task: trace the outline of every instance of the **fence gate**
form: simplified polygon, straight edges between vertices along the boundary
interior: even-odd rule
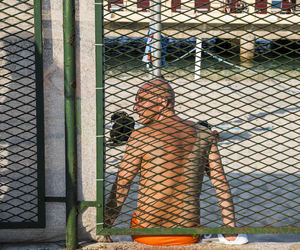
[[[1,56],[0,65],[0,228],[44,227],[45,222],[44,199],[44,194],[43,127],[43,103],[42,70],[41,12],[39,0],[2,0],[0,4],[0,52]]]
[[[197,228],[187,228],[177,224],[170,227],[153,226],[149,228],[131,229],[130,222],[137,205],[137,197],[139,193],[139,174],[133,181],[129,195],[122,208],[120,215],[111,228],[103,226],[103,211],[109,206],[98,208],[98,234],[176,234],[234,232],[257,233],[300,233],[300,166],[299,161],[300,147],[299,143],[300,123],[299,93],[300,63],[300,5],[298,0],[261,0],[257,1],[247,0],[220,1],[198,0],[137,1],[133,0],[111,0],[107,1],[95,0],[96,20],[97,96],[98,198],[104,205],[108,197],[112,184],[115,180],[120,163],[125,151],[125,143],[120,136],[112,138],[113,115],[117,111],[124,111],[137,121],[139,116],[133,111],[137,91],[145,82],[154,77],[153,62],[154,50],[159,49],[162,55],[161,66],[162,75],[171,85],[175,93],[175,111],[183,119],[194,121],[219,132],[221,140],[218,144],[224,168],[232,192],[237,229],[224,228],[216,194],[209,178],[205,173],[200,198],[200,216],[201,226]],[[161,25],[161,48],[153,46],[160,29],[158,21]],[[157,22],[153,18],[157,13],[159,17]],[[135,128],[139,129],[141,125],[135,122]],[[159,4],[158,12],[154,11]]]

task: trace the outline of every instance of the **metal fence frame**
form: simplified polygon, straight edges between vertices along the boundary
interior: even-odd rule
[[[178,234],[193,234],[238,233],[252,233],[256,234],[265,233],[300,233],[300,227],[251,227],[227,228],[223,227],[213,228],[208,227],[194,228],[141,228],[137,229],[127,228],[105,228],[103,221],[105,201],[104,198],[104,183],[105,151],[105,136],[104,119],[105,115],[104,104],[105,93],[104,88],[104,44],[104,12],[103,8],[104,4],[104,0],[95,0],[95,22],[96,38],[95,42],[96,52],[96,97],[97,113],[96,117],[97,125],[97,135],[96,133],[97,141],[97,204],[99,204],[97,208],[97,234],[106,235],[154,235],[161,234],[159,235]]]
[[[32,18],[34,19],[34,36],[35,58],[35,71],[36,93],[36,98],[35,102],[36,108],[36,121],[37,159],[37,185],[36,189],[37,191],[38,209],[37,216],[37,222],[0,222],[0,229],[32,228],[44,228],[46,223],[45,220],[45,175],[44,152],[44,112],[43,79],[43,58],[42,35],[42,20],[41,16],[42,14],[41,0],[34,0],[34,6],[32,7],[34,10],[34,14]]]

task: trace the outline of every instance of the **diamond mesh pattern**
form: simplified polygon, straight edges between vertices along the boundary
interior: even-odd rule
[[[216,1],[197,0],[193,1],[162,1],[161,13],[162,33],[168,41],[165,53],[166,67],[162,67],[162,75],[171,85],[175,93],[175,110],[180,117],[194,122],[205,121],[212,126],[211,130],[217,130],[221,139],[218,143],[225,173],[232,193],[237,227],[263,228],[276,227],[300,227],[299,166],[299,110],[300,6],[296,1]],[[116,111],[124,111],[135,120],[135,130],[146,131],[142,125],[138,123],[139,117],[133,110],[138,89],[148,80],[154,78],[153,73],[142,60],[147,43],[146,35],[149,29],[150,1],[135,1],[111,0],[104,1],[105,93],[105,137],[106,147],[105,170],[105,199],[107,200],[118,172],[122,171],[119,166],[126,150],[126,137],[123,141],[112,133],[115,128],[125,124],[122,120],[111,120]],[[210,178],[205,173],[200,198],[200,227],[219,227],[223,225],[218,199]],[[121,228],[129,229],[131,217],[137,206],[137,198],[141,193],[140,174],[143,170],[143,165],[136,175],[136,169],[125,169],[127,182],[132,182],[129,194],[116,221],[109,232],[118,234]],[[165,202],[158,200],[162,210],[171,214],[180,209],[184,199],[177,198],[173,194],[173,201]],[[152,227],[185,227],[184,223],[176,223],[168,217],[161,215],[169,223],[155,224],[152,219],[148,221],[143,217],[143,223]],[[148,175],[149,187],[161,184],[161,192],[169,188],[166,180],[155,181],[158,169],[153,168]],[[138,139],[132,147],[145,143],[155,151],[152,144]],[[105,206],[106,210],[118,209],[109,203]],[[179,172],[178,166],[173,169],[173,177]],[[173,210],[164,210],[164,206],[173,206]],[[158,197],[155,188],[150,196]],[[151,213],[158,213],[154,204]],[[170,171],[166,166],[160,173],[164,176],[163,171]],[[140,138],[151,136],[145,132]],[[147,149],[142,153],[152,155]],[[182,217],[186,211],[183,208]],[[186,191],[181,193],[188,196]]]
[[[0,45],[1,49],[0,76],[0,144],[0,169],[1,173],[0,178],[0,227],[12,223],[34,223],[38,222],[38,211],[39,203],[38,190],[37,141],[36,87],[35,66],[34,20],[34,14],[33,1],[25,1],[5,0],[0,2]]]

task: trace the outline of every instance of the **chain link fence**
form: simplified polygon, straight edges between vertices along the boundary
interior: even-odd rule
[[[111,0],[107,1],[96,1],[96,21],[97,75],[98,121],[103,117],[104,123],[98,122],[98,195],[108,205],[98,211],[98,234],[175,234],[233,232],[260,233],[299,232],[300,221],[299,130],[300,22],[300,4],[298,0],[272,1],[268,0],[218,1],[200,0],[188,1],[184,0],[152,1]],[[185,200],[169,194],[169,202],[163,203],[159,193],[175,184],[165,184],[157,175],[171,179],[176,177],[181,166],[173,167],[173,175],[167,175],[169,165],[152,165],[152,169],[143,169],[151,160],[143,159],[139,170],[131,170],[120,163],[134,158],[141,145],[146,148],[153,147],[150,151],[145,150],[143,156],[161,148],[145,138],[154,138],[157,131],[145,132],[132,146],[135,150],[125,145],[134,123],[134,136],[140,131],[146,131],[150,125],[142,125],[139,114],[134,106],[138,101],[137,93],[141,86],[160,75],[154,72],[158,68],[161,72],[161,76],[169,82],[175,93],[175,111],[181,119],[200,124],[200,130],[213,131],[220,139],[218,146],[233,199],[236,229],[232,230],[224,227],[216,188],[202,166],[197,171],[203,178],[200,199],[196,202],[201,210],[197,218],[201,223],[194,229],[165,215],[156,216],[164,205],[174,207],[168,213],[182,209]],[[132,185],[118,217],[113,225],[105,224],[102,211],[118,210],[118,204],[109,203],[110,191],[117,178]],[[140,222],[138,229],[132,229],[131,220],[136,209]],[[160,18],[161,30],[157,27],[153,17],[158,14]],[[122,195],[120,182],[116,188],[117,197]],[[157,218],[170,224],[154,222]],[[181,189],[181,194],[189,196],[188,192]],[[162,206],[160,210],[154,206],[157,202]],[[154,11],[157,4],[160,8],[159,13]],[[161,190],[157,192],[157,185],[162,185]],[[138,202],[143,201],[148,210]],[[105,155],[101,154],[102,146],[105,150]],[[160,56],[154,56],[159,49]],[[186,184],[189,191],[192,184]],[[146,210],[150,219],[145,218]],[[192,144],[182,139],[183,143]],[[183,212],[177,216],[184,217]],[[191,146],[187,151],[192,152]],[[153,173],[147,175],[145,171]]]
[[[0,2],[0,52],[1,56],[0,67],[0,161],[0,228],[40,227],[44,226],[44,203],[43,150],[43,119],[42,115],[43,111],[42,84],[41,86],[42,68],[41,45],[40,2],[31,0],[25,1],[5,0]]]

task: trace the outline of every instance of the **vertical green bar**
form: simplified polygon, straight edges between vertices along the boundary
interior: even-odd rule
[[[39,227],[45,227],[45,175],[44,152],[44,107],[43,100],[44,102],[43,89],[43,58],[42,35],[42,31],[41,8],[41,0],[34,0],[34,22],[35,56],[35,66],[36,88],[36,109],[37,143],[37,168],[38,173],[37,177],[38,203],[38,223]]]
[[[63,0],[63,22],[64,44],[64,90],[65,120],[65,139],[66,161],[66,249],[76,249],[77,245],[77,158],[76,125],[76,106],[75,102],[76,98],[76,69],[75,46],[75,0]]]
[[[105,153],[104,122],[104,60],[104,56],[103,49],[104,45],[103,30],[104,23],[103,22],[103,0],[95,0],[95,33],[96,67],[96,129],[97,165],[97,212],[97,232],[103,228],[104,204],[104,167]]]

